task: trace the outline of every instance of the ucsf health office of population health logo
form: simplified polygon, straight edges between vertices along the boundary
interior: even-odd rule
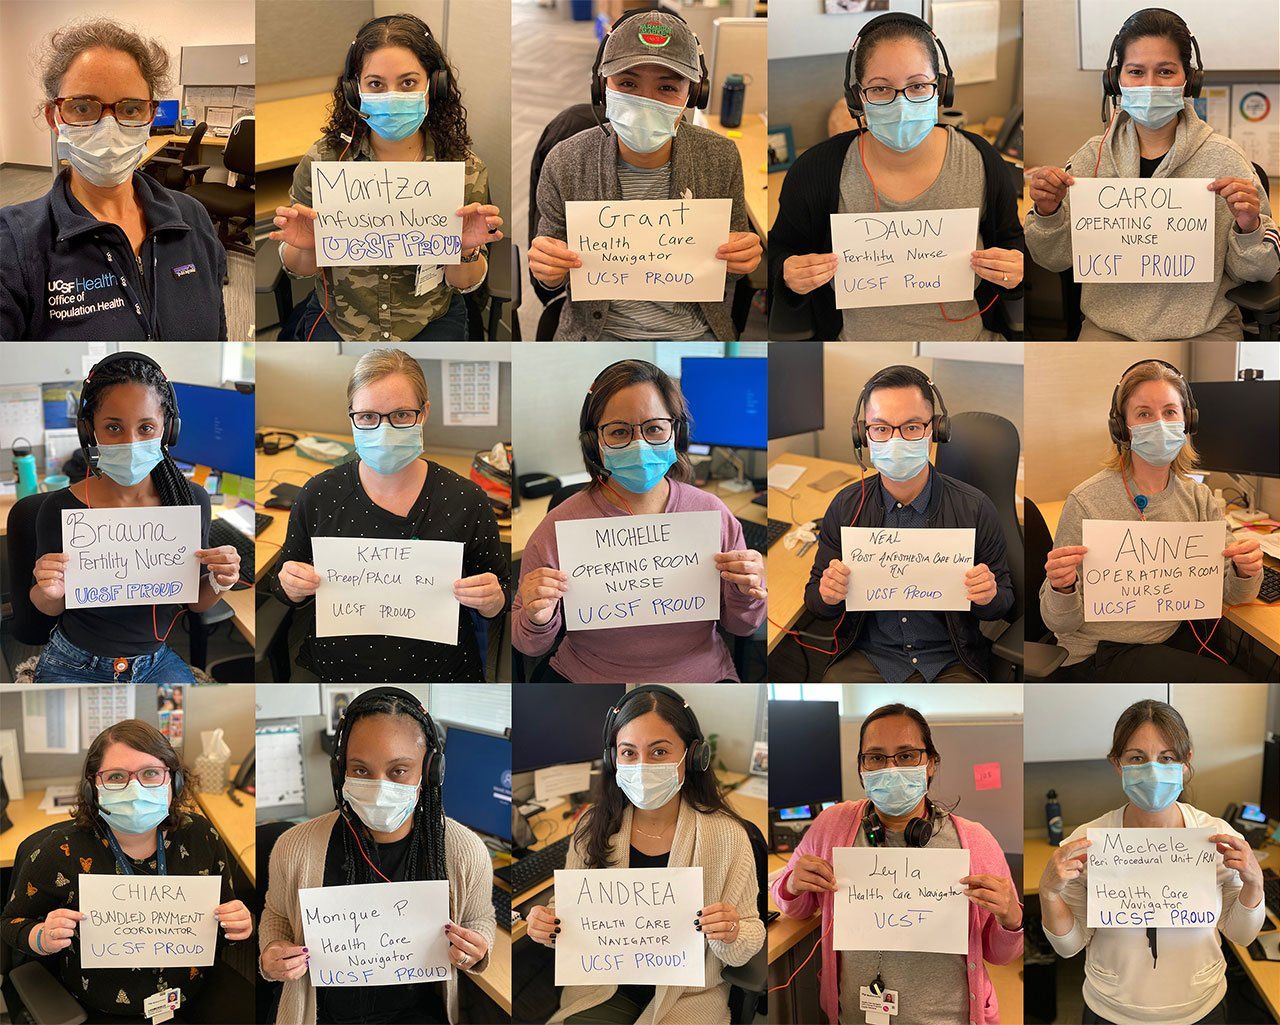
[[[653,48],[661,48],[666,46],[672,38],[671,30],[666,26],[659,23],[644,23],[639,26],[638,35],[641,42],[646,46]]]

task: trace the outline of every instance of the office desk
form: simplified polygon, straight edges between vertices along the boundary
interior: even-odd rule
[[[1226,609],[1225,618],[1242,630],[1263,643],[1270,651],[1280,654],[1280,603],[1270,605],[1258,604]],[[1037,503],[1051,535],[1055,534],[1058,521],[1064,502],[1057,501],[1045,503]],[[1264,554],[1264,564],[1280,570],[1280,562]]]
[[[736,129],[728,129],[722,126],[718,116],[703,114],[698,123],[716,133],[733,140],[738,148],[743,170],[745,200],[752,228],[764,240],[771,222],[769,180],[767,169],[767,128],[759,114],[744,114],[742,124]]]
[[[256,841],[256,801],[254,797],[241,791],[237,791],[237,797],[242,803],[238,806],[224,793],[204,793],[195,788],[195,799],[201,810],[222,838],[225,846],[246,874],[251,884],[256,884],[256,870],[254,849]],[[229,779],[233,781],[239,768],[238,764],[229,767]]]
[[[45,786],[34,788],[27,785],[24,796],[21,800],[11,799],[7,807],[8,814],[13,823],[13,827],[0,834],[0,868],[13,868],[18,845],[33,833],[70,816],[68,812],[63,816],[49,815],[38,807],[45,794]],[[61,784],[77,782],[73,779],[54,781]]]
[[[321,136],[332,99],[330,91],[285,99],[259,102],[256,111],[256,173],[296,164]]]

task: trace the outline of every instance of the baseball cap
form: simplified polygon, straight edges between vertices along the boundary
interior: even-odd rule
[[[701,80],[701,67],[698,55],[698,39],[686,23],[675,15],[661,10],[626,18],[606,39],[599,75],[607,77],[642,64],[661,65],[695,83]]]

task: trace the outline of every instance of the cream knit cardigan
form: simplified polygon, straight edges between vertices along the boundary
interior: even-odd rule
[[[259,928],[260,952],[279,939],[296,946],[304,941],[297,890],[322,886],[325,860],[330,836],[339,815],[334,811],[291,828],[276,841],[270,856],[268,892]],[[445,818],[445,858],[451,920],[461,927],[482,933],[491,948],[495,938],[495,913],[492,904],[492,864],[485,847],[478,837],[456,821]],[[299,979],[284,982],[276,1020],[279,1025],[313,1025],[316,1021],[316,992],[306,975]],[[444,986],[448,1021],[456,1025],[458,1018],[457,970]],[[465,971],[480,975],[488,967],[489,959],[488,954]]]

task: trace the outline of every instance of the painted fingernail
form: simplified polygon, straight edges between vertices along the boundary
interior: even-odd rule
[[[702,931],[702,927],[700,923],[699,923],[695,925],[696,931]]]
[[[696,913],[698,917],[700,917],[704,910],[700,909]]]
[[[558,934],[562,931],[560,927],[558,927],[554,930],[553,935]]]
[[[307,947],[303,947],[303,952],[304,954],[309,953],[309,948]]]
[[[561,924],[561,920],[557,918],[555,919],[554,920],[554,924],[559,925]]]

